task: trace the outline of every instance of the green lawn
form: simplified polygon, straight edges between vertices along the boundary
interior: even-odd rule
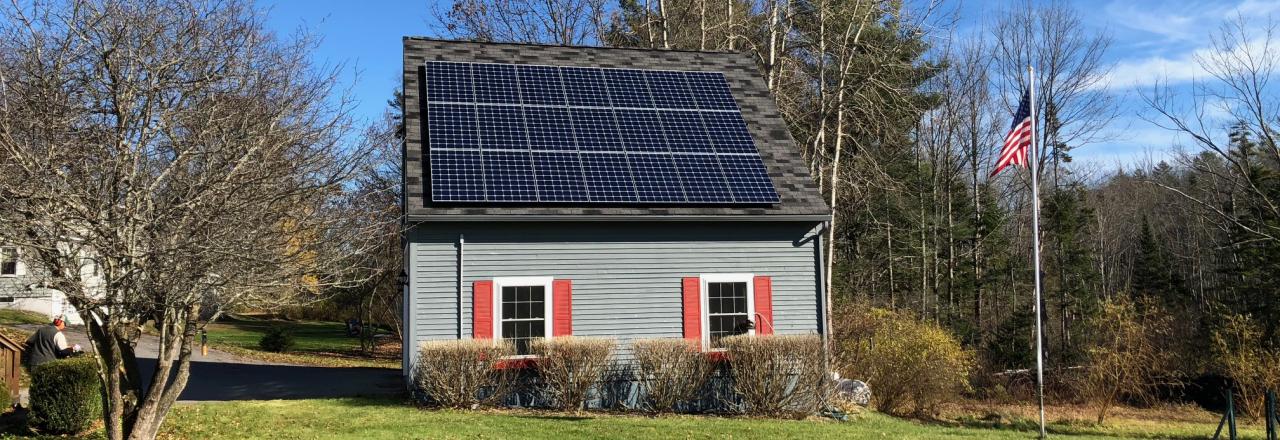
[[[847,422],[820,419],[792,421],[696,416],[674,416],[652,417],[590,413],[578,415],[535,411],[463,411],[418,409],[402,401],[383,399],[326,399],[322,400],[266,401],[197,404],[177,407],[168,419],[164,432],[170,438],[350,438],[373,439],[430,438],[518,438],[522,439],[607,438],[683,439],[696,438],[907,439],[1031,439],[1036,433],[1027,430],[962,427],[952,423],[925,423],[870,413],[859,415]],[[1053,438],[1086,439],[1147,438],[1178,439],[1207,438],[1212,435],[1215,424],[1204,420],[1194,423],[1118,420],[1099,428],[1082,423],[1057,422],[1052,425]],[[1264,435],[1256,426],[1241,430],[1245,438],[1261,439]]]
[[[52,321],[46,316],[38,313],[23,310],[11,309],[0,309],[0,325],[33,324],[47,324]]]
[[[234,320],[214,323],[207,326],[209,343],[213,347],[244,356],[270,361],[323,366],[355,366],[399,368],[399,348],[383,347],[378,356],[372,358],[363,356],[359,353],[360,343],[358,338],[345,336],[345,324],[334,322],[255,320]],[[292,330],[296,341],[295,349],[287,353],[272,353],[261,350],[258,344],[263,334],[273,325],[284,325]]]

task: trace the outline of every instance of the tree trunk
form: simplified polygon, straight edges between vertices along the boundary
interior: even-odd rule
[[[666,6],[666,0],[658,0],[661,23],[662,35],[662,44],[664,49],[670,49],[668,12]]]
[[[726,24],[726,29],[728,49],[731,52],[735,50],[734,16],[734,0],[726,0],[727,5]]]

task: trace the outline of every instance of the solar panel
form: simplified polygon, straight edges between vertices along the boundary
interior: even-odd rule
[[[430,190],[432,202],[714,204],[774,204],[780,200],[724,76],[717,72],[699,72],[447,62],[434,61],[426,63],[426,110]]]
[[[533,152],[533,158],[536,184],[540,201],[551,202],[566,202],[589,201],[578,152]]]
[[[522,103],[528,105],[566,105],[564,90],[561,82],[559,69],[547,66],[540,66],[522,65],[517,67],[518,85]]]

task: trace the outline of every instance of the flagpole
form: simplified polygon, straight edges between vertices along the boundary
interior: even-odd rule
[[[1030,163],[1032,186],[1033,211],[1034,286],[1036,325],[1036,351],[1037,393],[1039,408],[1039,417],[1040,439],[1046,438],[1044,401],[1042,312],[1040,247],[1039,214],[1040,203],[1038,187],[1038,149],[1036,144],[1037,108],[1035,96],[1035,74],[1032,66],[1028,66],[1031,125]]]

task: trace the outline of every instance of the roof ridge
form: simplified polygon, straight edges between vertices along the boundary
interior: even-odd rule
[[[465,43],[483,45],[498,45],[544,47],[557,47],[577,49],[607,50],[611,51],[624,50],[651,52],[666,52],[708,54],[742,55],[746,52],[737,51],[673,49],[655,48],[611,46],[589,45],[574,45],[543,43],[511,42],[491,42],[463,39],[455,39],[435,37],[406,35],[401,40],[411,40],[456,43]]]

